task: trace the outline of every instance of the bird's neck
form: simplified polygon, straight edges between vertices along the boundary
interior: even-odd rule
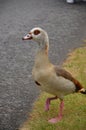
[[[49,43],[45,44],[43,45],[45,46],[39,47],[39,48],[36,55],[35,60],[35,67],[43,67],[49,65],[50,63],[48,55],[49,45]]]

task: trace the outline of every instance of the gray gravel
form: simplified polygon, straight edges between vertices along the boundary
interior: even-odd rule
[[[68,52],[73,49],[82,45],[82,40],[86,38],[86,3],[84,2],[80,2],[73,5],[70,5],[65,2],[65,0],[0,0],[0,130],[17,130],[18,127],[26,120],[29,115],[29,114],[32,109],[33,103],[36,99],[39,94],[39,90],[36,87],[33,80],[32,81],[31,73],[32,67],[34,63],[34,57],[36,50],[36,46],[37,45],[32,42],[24,41],[22,41],[22,36],[24,36],[28,31],[34,27],[39,26],[43,28],[48,32],[50,40],[50,59],[53,63],[58,64],[62,64],[62,63],[67,56]]]

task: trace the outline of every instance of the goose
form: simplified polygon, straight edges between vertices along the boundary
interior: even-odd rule
[[[24,40],[31,40],[35,41],[38,45],[38,49],[35,57],[35,61],[34,66],[32,71],[32,75],[35,82],[40,89],[44,91],[53,95],[55,96],[48,98],[47,99],[45,105],[45,109],[47,112],[50,108],[50,103],[51,101],[59,98],[60,99],[60,103],[59,112],[57,116],[48,120],[50,121],[48,122],[52,123],[56,123],[61,120],[63,115],[64,101],[64,96],[74,93],[79,92],[83,94],[86,94],[86,91],[78,80],[73,77],[69,72],[64,69],[59,67],[55,65],[50,62],[48,54],[49,48],[49,40],[48,35],[46,31],[39,27],[34,27],[36,28],[31,29],[29,33],[21,39]]]

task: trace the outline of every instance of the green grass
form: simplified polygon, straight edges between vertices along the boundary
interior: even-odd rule
[[[52,101],[51,103],[50,110],[47,112],[44,111],[44,107],[45,101],[47,97],[51,97],[52,95],[47,94],[43,92],[38,98],[34,105],[34,107],[32,113],[30,115],[30,119],[26,121],[21,130],[86,130],[86,95],[81,94],[77,93],[78,94],[72,94],[65,97],[64,100],[65,105],[63,115],[63,119],[59,122],[55,124],[52,124],[48,123],[48,119],[49,119],[56,116],[58,112],[59,104],[59,100]],[[77,49],[72,53],[70,55],[67,59],[63,65],[63,67],[72,73],[83,85],[86,89],[86,47],[82,47],[82,48]]]

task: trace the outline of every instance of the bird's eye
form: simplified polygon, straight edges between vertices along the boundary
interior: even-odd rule
[[[34,33],[34,35],[36,35],[40,34],[40,31],[39,30],[35,30]]]

